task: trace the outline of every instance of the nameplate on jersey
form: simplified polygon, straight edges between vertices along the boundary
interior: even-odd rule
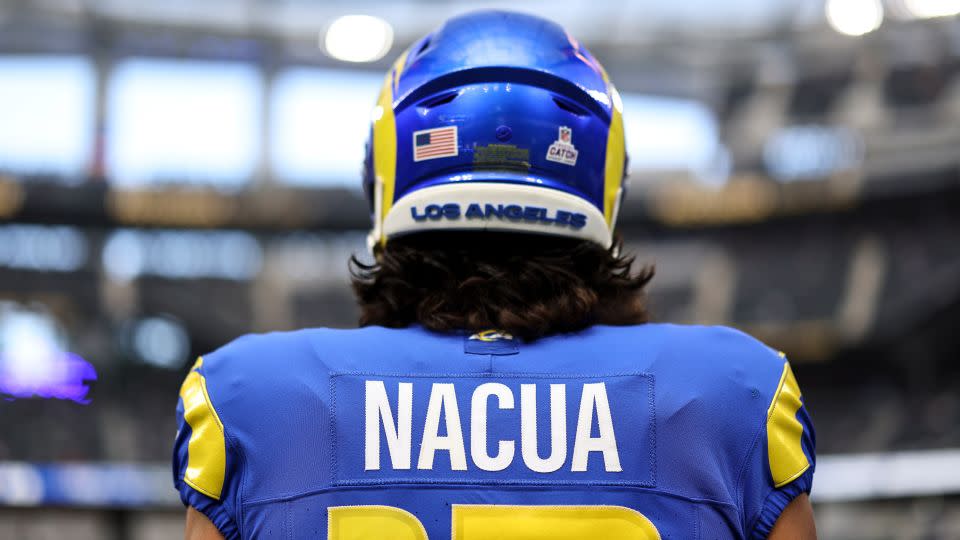
[[[625,485],[651,487],[655,485],[655,440],[652,375],[641,373],[594,376],[562,376],[518,374],[415,375],[336,373],[331,375],[332,439],[334,458],[330,465],[333,485],[361,485],[398,483],[556,485]]]

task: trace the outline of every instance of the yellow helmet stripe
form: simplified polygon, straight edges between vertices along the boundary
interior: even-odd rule
[[[624,174],[625,156],[625,145],[622,109],[619,98],[611,85],[612,94],[615,96],[610,127],[608,131],[605,166],[604,191],[604,217],[609,228],[613,228],[618,199],[621,191]]]
[[[394,97],[406,59],[408,51],[404,51],[396,60],[391,70],[385,78],[378,99],[373,128],[374,175],[376,183],[374,189],[379,191],[379,197],[380,203],[379,214],[375,217],[378,221],[377,230],[382,230],[382,223],[393,204],[395,185],[397,144],[396,127],[393,106]],[[385,243],[385,236],[381,234],[380,243]]]
[[[598,63],[600,73],[607,86],[608,93],[611,99],[611,122],[608,131],[605,165],[605,172],[603,202],[604,215],[608,228],[613,228],[619,195],[621,191],[624,176],[625,156],[625,137],[622,113],[622,101],[617,90],[611,82],[605,69]]]

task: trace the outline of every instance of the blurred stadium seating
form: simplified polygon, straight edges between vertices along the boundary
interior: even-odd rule
[[[181,511],[167,474],[177,389],[191,359],[247,332],[355,324],[357,313],[348,287],[347,256],[364,252],[368,211],[357,189],[363,139],[380,74],[403,48],[451,14],[475,7],[472,2],[275,0],[141,3],[130,0],[14,0],[0,3],[0,538],[166,538],[180,535]],[[857,38],[842,21],[828,25],[822,0],[592,3],[522,0],[509,6],[548,15],[566,25],[600,57],[623,93],[631,168],[630,192],[620,219],[629,250],[658,267],[650,301],[658,320],[731,325],[755,334],[790,355],[816,423],[822,459],[814,494],[823,539],[960,539],[960,152],[960,3],[950,0],[885,0],[883,25]],[[381,16],[394,30],[366,64],[340,61],[329,39],[319,48],[317,39],[336,17],[355,12]],[[87,389],[49,390],[76,356],[97,370]]]

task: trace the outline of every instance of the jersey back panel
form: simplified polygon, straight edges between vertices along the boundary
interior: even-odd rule
[[[390,538],[479,540],[497,538],[748,538],[783,509],[776,496],[809,490],[813,459],[812,429],[801,402],[781,404],[785,427],[770,426],[771,413],[789,394],[789,366],[781,356],[741,333],[721,328],[645,325],[634,327],[594,327],[584,332],[524,343],[495,332],[441,335],[420,329],[308,330],[243,338],[204,358],[191,374],[198,392],[181,391],[181,428],[174,457],[175,477],[185,502],[205,512],[226,536],[250,538]],[[218,429],[222,436],[222,464],[203,452],[199,439],[215,439]]]

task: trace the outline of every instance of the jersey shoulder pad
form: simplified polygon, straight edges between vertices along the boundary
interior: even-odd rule
[[[735,343],[735,356],[743,363],[738,366],[744,370],[745,380],[759,392],[765,406],[763,431],[765,435],[762,441],[767,450],[766,460],[770,478],[775,488],[780,488],[798,478],[812,466],[813,436],[812,423],[804,405],[800,388],[791,366],[784,353],[768,347],[758,340],[740,331],[726,328],[719,331],[725,338]]]
[[[784,354],[739,330],[720,326],[674,326],[668,330],[669,336],[667,345],[678,368],[701,373],[700,376],[688,378],[702,396],[735,416],[726,421],[751,427],[751,433],[762,432],[761,443],[767,450],[766,460],[770,478],[774,487],[781,487],[802,475],[812,464],[813,431],[796,378]],[[745,431],[733,436],[747,435]]]
[[[291,332],[275,332],[263,334],[250,334],[242,336],[211,353],[204,355],[202,370],[206,378],[216,381],[218,386],[223,386],[221,400],[236,398],[236,390],[253,383],[260,387],[282,384],[298,372],[297,367],[304,361],[314,357],[314,348],[308,335],[314,330],[302,330]]]
[[[199,357],[185,378],[179,390],[177,447],[175,453],[176,480],[215,500],[225,499],[230,486],[230,469],[238,461],[243,445],[243,433],[249,431],[251,422],[260,422],[271,417],[271,403],[277,401],[267,396],[284,395],[284,386],[291,384],[290,376],[299,372],[289,364],[310,353],[309,342],[296,332],[243,336],[213,352]]]
[[[704,374],[702,381],[707,387],[723,390],[729,385],[754,389],[763,392],[780,378],[785,360],[782,354],[743,332],[732,328],[720,326],[668,325],[661,325],[660,354],[669,357],[671,368]]]

